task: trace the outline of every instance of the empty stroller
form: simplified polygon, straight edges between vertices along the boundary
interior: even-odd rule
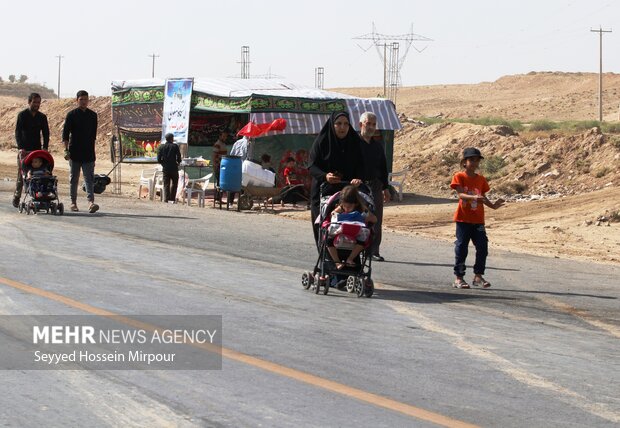
[[[25,190],[22,202],[19,204],[18,208],[20,213],[25,211],[27,214],[36,213],[43,211],[47,213],[62,215],[64,212],[64,205],[58,201],[57,178],[52,174],[54,166],[54,160],[49,152],[42,150],[36,150],[29,153],[21,162],[21,172],[24,180]]]
[[[372,242],[372,225],[367,225],[359,212],[337,214],[332,216],[336,208],[341,202],[342,189],[349,183],[343,183],[335,185],[324,183],[320,189],[320,214],[317,219],[320,225],[319,234],[319,254],[318,259],[312,272],[304,272],[302,276],[302,286],[306,289],[312,288],[318,294],[322,286],[323,294],[328,294],[331,278],[346,277],[346,290],[351,293],[355,292],[358,297],[364,296],[371,297],[374,292],[374,284],[371,278],[372,269],[371,262],[370,246]],[[374,205],[370,190],[365,185],[362,185],[357,189],[368,211],[372,213]]]

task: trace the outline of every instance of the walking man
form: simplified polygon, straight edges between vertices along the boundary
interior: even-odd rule
[[[68,113],[65,120],[62,136],[65,149],[65,159],[69,160],[70,172],[70,183],[71,211],[75,212],[79,211],[77,204],[77,193],[80,174],[80,169],[83,173],[89,205],[88,213],[95,213],[99,208],[94,199],[94,189],[95,145],[98,122],[97,114],[88,108],[89,100],[89,95],[87,91],[79,90],[76,96],[77,107]]]
[[[46,115],[39,111],[41,103],[41,96],[37,93],[31,93],[28,97],[28,108],[20,112],[17,117],[15,132],[15,137],[18,150],[17,162],[18,166],[18,174],[16,183],[16,187],[12,203],[14,207],[18,207],[22,192],[23,186],[23,179],[21,171],[21,161],[30,152],[36,150],[48,150],[50,133]],[[41,136],[43,136],[43,146],[41,143]]]
[[[371,251],[373,261],[384,261],[384,259],[380,254],[380,247],[382,236],[382,223],[384,202],[389,201],[390,197],[388,180],[387,163],[384,146],[381,142],[373,139],[375,133],[377,128],[377,119],[375,114],[371,112],[364,112],[360,117],[360,135],[363,141],[361,145],[364,162],[365,173],[364,178],[371,189],[375,207],[375,215],[377,219],[375,226],[375,233]]]

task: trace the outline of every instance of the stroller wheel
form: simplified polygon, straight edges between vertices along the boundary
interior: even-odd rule
[[[29,215],[32,213],[33,209],[33,208],[32,204],[27,204],[26,207],[26,214]]]
[[[63,203],[59,203],[57,207],[57,214],[59,215],[63,215],[64,211],[64,207]]]
[[[346,288],[347,292],[352,293],[355,291],[356,277],[352,276],[348,276],[346,282]]]
[[[56,215],[57,209],[57,207],[55,203],[51,203],[50,206],[50,211],[52,215]]]
[[[374,283],[372,279],[370,278],[369,278],[365,280],[365,282],[364,293],[365,297],[370,298],[374,293]]]
[[[355,291],[358,298],[363,296],[364,295],[365,285],[365,280],[362,278],[357,278],[356,276],[355,281]]]
[[[22,202],[18,205],[18,209],[19,213],[23,213],[25,209],[25,204],[26,203]]]
[[[314,288],[315,294],[319,294],[320,289],[322,286],[325,290],[325,288],[329,288],[329,276],[326,275],[324,278],[319,277],[317,281],[314,284]],[[324,290],[324,294],[328,294],[325,292]]]
[[[307,290],[308,289],[313,285],[314,281],[314,276],[309,272],[307,271],[302,274],[302,278],[301,283],[302,281],[302,287]]]
[[[324,283],[323,290],[323,295],[327,295],[329,293],[330,285],[330,279],[332,279],[328,276],[325,281]]]

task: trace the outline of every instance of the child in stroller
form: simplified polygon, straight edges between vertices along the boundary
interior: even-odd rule
[[[354,186],[349,185],[340,192],[340,203],[331,213],[331,221],[326,242],[330,256],[335,263],[338,270],[342,270],[345,266],[354,268],[357,265],[355,261],[364,248],[369,238],[370,230],[365,226],[376,223],[377,218],[373,213],[369,211],[357,188]],[[353,247],[344,263],[340,259],[336,245],[343,247],[347,244],[351,244],[355,242]]]
[[[49,213],[62,215],[64,210],[63,204],[58,202],[57,185],[57,181],[56,177],[52,175],[54,164],[54,160],[49,152],[42,150],[36,150],[29,153],[22,162],[22,174],[26,188],[23,200],[18,208],[20,212],[26,211],[27,214],[34,213],[44,210]]]
[[[319,234],[319,256],[313,272],[305,272],[302,276],[302,286],[307,289],[312,286],[315,293],[319,294],[319,289],[323,286],[323,294],[328,294],[330,283],[330,276],[336,278],[346,278],[346,289],[350,292],[356,292],[359,298],[363,295],[370,298],[374,291],[374,285],[371,278],[371,258],[366,250],[370,247],[372,236],[372,223],[376,222],[376,216],[372,213],[374,205],[370,191],[364,184],[358,188],[344,183],[337,185],[325,183],[320,187],[321,197],[320,215],[316,218],[320,225]]]

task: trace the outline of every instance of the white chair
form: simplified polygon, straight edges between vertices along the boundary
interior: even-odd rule
[[[401,171],[389,173],[388,178],[389,185],[397,189],[398,198],[401,203],[403,199],[403,185],[405,181],[408,170],[401,170]]]
[[[153,168],[147,168],[142,170],[140,179],[139,180],[138,197],[141,198],[142,188],[146,187],[148,191],[148,195],[150,200],[154,200],[154,189],[156,177],[157,173],[162,171],[161,166]]]
[[[198,197],[198,207],[204,207],[205,192],[208,188],[211,179],[214,173],[209,173],[203,177],[196,179],[192,179],[188,180],[185,186],[183,193],[183,198],[182,202],[185,203],[186,199],[189,207],[191,205],[191,201],[194,196]]]
[[[161,201],[163,201],[163,171],[158,171],[155,173],[154,182],[154,192],[153,194],[155,198],[159,192],[160,200]]]

